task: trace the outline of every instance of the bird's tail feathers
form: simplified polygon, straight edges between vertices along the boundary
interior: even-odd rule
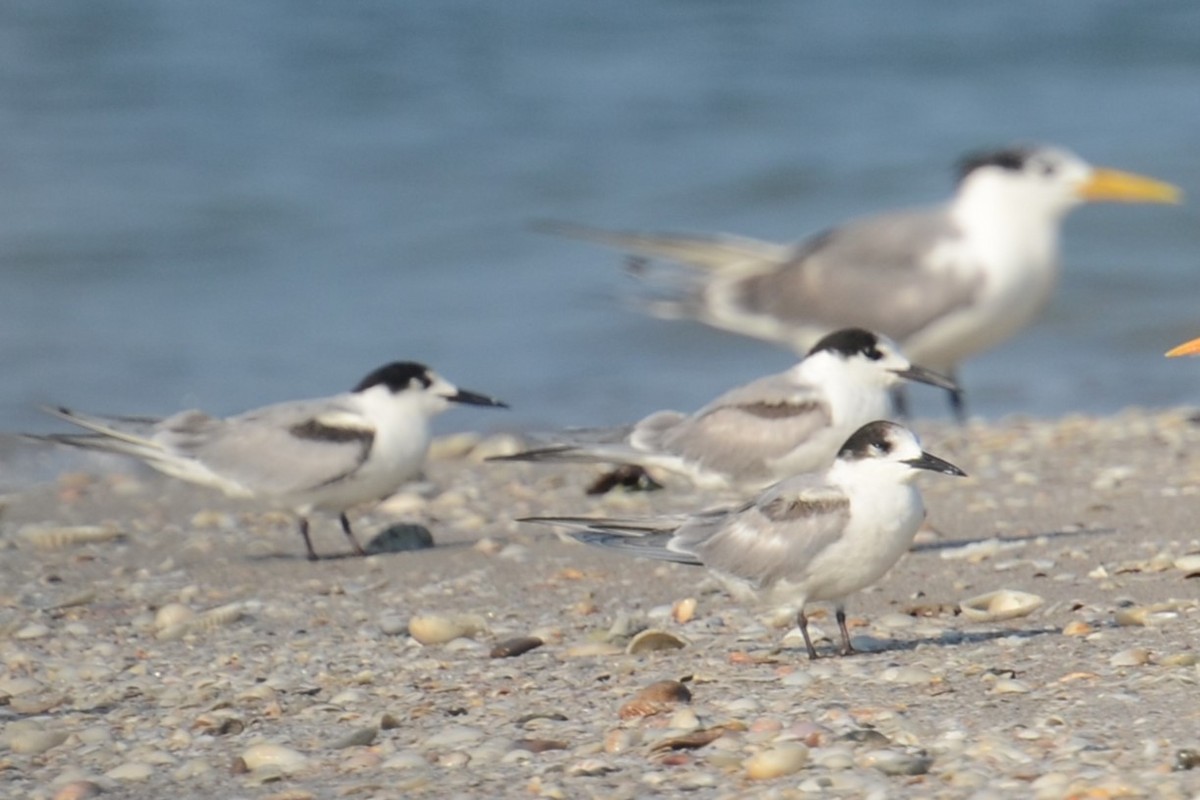
[[[669,549],[669,543],[675,530],[687,517],[681,516],[677,518],[663,517],[654,520],[587,517],[527,517],[517,521],[545,524],[566,528],[569,534],[578,541],[586,544],[624,552],[632,555],[699,566],[701,562],[693,555]]]

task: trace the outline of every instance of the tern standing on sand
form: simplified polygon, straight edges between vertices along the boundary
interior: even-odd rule
[[[135,457],[169,476],[223,491],[228,496],[257,499],[296,512],[309,560],[318,560],[309,536],[308,516],[317,509],[338,514],[344,532],[358,556],[366,554],[353,533],[345,510],[360,503],[384,499],[421,470],[430,441],[430,420],[454,403],[505,407],[500,401],[457,388],[421,364],[396,361],[371,372],[349,392],[326,398],[279,403],[227,418],[214,418],[198,410],[184,411],[165,419],[104,417],[81,414],[62,407],[45,410],[92,432],[88,434],[60,434],[30,438]]]
[[[636,520],[572,517],[538,517],[525,520],[565,526],[581,541],[651,558],[707,567],[738,598],[797,608],[797,620],[810,659],[818,657],[808,632],[805,606],[812,601],[833,601],[842,641],[841,654],[853,652],[845,620],[844,598],[880,580],[909,548],[925,514],[920,492],[910,483],[919,470],[962,476],[961,469],[922,450],[914,434],[894,422],[874,421],[861,428],[846,441],[832,466],[822,473],[797,476],[784,480],[740,506],[704,511],[691,516]]]

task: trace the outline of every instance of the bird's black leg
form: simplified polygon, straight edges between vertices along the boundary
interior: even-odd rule
[[[856,652],[851,643],[846,623],[846,616],[844,608],[839,605],[836,609],[836,618],[842,638],[842,644],[841,655],[845,656]]]
[[[300,517],[299,524],[299,530],[304,540],[307,552],[307,559],[310,561],[316,561],[320,558],[316,553],[311,543],[309,532],[309,524],[306,517]]]
[[[961,388],[949,390],[949,400],[951,409],[956,421],[960,424],[966,424],[968,416],[965,401],[965,391]],[[961,387],[957,375],[955,371],[951,371],[949,376],[955,383]]]
[[[343,530],[350,542],[356,554],[360,556],[367,556],[367,553],[357,540],[353,533],[348,519],[345,513],[341,513],[339,518]]]
[[[808,630],[808,619],[802,608],[798,613],[797,618],[797,622],[803,637],[806,647],[809,659],[814,660],[818,658],[817,652],[811,641]]]

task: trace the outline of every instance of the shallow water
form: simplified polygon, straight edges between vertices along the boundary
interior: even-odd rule
[[[1016,140],[1059,142],[1098,162],[1155,175],[1198,193],[1200,7],[1190,2],[951,5],[932,2],[837,4],[672,2],[608,5],[565,0],[517,3],[165,3],[106,0],[53,4],[24,0],[0,8],[0,186],[0,364],[0,430],[49,430],[34,405],[51,401],[97,411],[162,413],[196,405],[223,414],[278,400],[346,389],[377,364],[397,358],[424,360],[461,385],[504,398],[514,407],[507,415],[465,411],[444,418],[442,427],[499,428],[618,422],[664,407],[694,408],[724,388],[792,363],[787,352],[697,326],[643,318],[620,303],[632,286],[610,252],[530,232],[530,221],[550,217],[615,227],[724,231],[788,241],[855,214],[942,199],[951,186],[951,165],[963,152]],[[1194,204],[1181,207],[1095,207],[1076,212],[1066,225],[1063,286],[1041,321],[1016,340],[967,364],[963,376],[975,414],[1050,414],[1184,403],[1200,398],[1200,363],[1164,361],[1163,350],[1200,332],[1200,230]],[[944,415],[941,397],[921,393],[918,410]]]

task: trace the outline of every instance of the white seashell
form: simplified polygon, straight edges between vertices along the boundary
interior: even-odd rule
[[[301,753],[293,749],[282,745],[271,743],[261,743],[247,747],[240,756],[250,771],[254,771],[267,767],[272,767],[285,774],[298,771],[304,768],[308,762],[308,758]]]
[[[485,624],[482,618],[475,615],[464,614],[451,616],[435,615],[414,616],[409,621],[408,627],[409,635],[424,645],[445,643],[461,637],[471,637],[485,628]]]
[[[649,629],[639,633],[631,639],[626,648],[628,654],[637,654],[656,651],[676,649],[681,649],[687,646],[688,642],[680,637],[666,631]]]
[[[769,779],[791,774],[800,770],[808,763],[808,747],[798,743],[784,743],[745,759],[744,765],[747,777],[753,780]]]
[[[690,621],[694,617],[697,605],[697,600],[693,597],[689,597],[678,601],[674,604],[671,611],[671,615],[675,622],[679,624],[685,624]]]
[[[1174,560],[1173,565],[1176,569],[1186,572],[1200,572],[1200,554],[1193,553],[1178,557]]]
[[[196,615],[192,609],[180,603],[168,603],[160,608],[156,613],[154,623],[156,628],[160,630],[174,626],[192,620]]]
[[[38,549],[54,550],[76,545],[109,542],[124,538],[124,533],[115,527],[94,525],[72,526],[25,525],[20,529],[19,535]]]
[[[191,617],[180,611],[173,611],[168,616],[180,616],[179,621],[160,627],[155,637],[160,640],[175,640],[193,632],[210,631],[241,619],[245,613],[245,606],[241,601],[214,608]],[[163,609],[179,604],[169,604]],[[159,621],[156,615],[156,626]]]
[[[1002,589],[977,596],[961,602],[960,606],[963,616],[973,621],[980,622],[1006,620],[1026,616],[1044,604],[1045,599],[1037,595],[1016,590]]]

